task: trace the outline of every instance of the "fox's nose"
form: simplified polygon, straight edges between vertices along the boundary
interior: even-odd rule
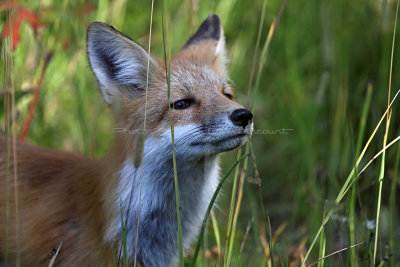
[[[253,115],[249,110],[245,109],[235,109],[230,116],[230,118],[234,125],[245,127],[250,123],[253,117]]]

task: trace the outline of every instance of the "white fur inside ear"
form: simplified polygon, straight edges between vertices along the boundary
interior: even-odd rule
[[[220,37],[217,44],[216,49],[216,55],[222,55],[226,56],[226,52],[225,39],[223,28],[221,26],[220,31]]]
[[[90,62],[94,62],[91,65],[93,71],[97,79],[99,84],[99,88],[101,92],[105,102],[108,104],[112,104],[112,97],[116,95],[118,91],[117,86],[111,80],[105,71],[100,66],[96,61],[98,60],[94,59]]]
[[[113,98],[119,96],[126,91],[126,89],[132,90],[145,89],[147,80],[147,63],[150,59],[150,68],[154,67],[156,63],[142,47],[136,43],[109,26],[101,23],[94,23],[88,28],[87,46],[90,65],[98,81],[100,90],[105,101],[110,105]]]
[[[226,47],[225,42],[225,38],[223,28],[221,25],[220,32],[220,37],[217,43],[216,48],[215,55],[217,56],[218,68],[223,71],[226,72],[226,66],[228,63],[228,59]]]
[[[112,66],[105,66],[105,64],[110,64],[107,62],[101,62],[99,57],[95,55],[91,61],[92,63],[92,69],[96,76],[104,99],[110,105],[113,97],[121,95],[119,88],[122,84],[127,86],[132,85],[137,88],[145,88],[146,84],[146,81],[141,79],[145,70],[144,64],[138,61],[131,52],[127,51],[121,51],[116,60],[111,64],[113,64],[112,68],[119,69],[111,75],[107,70],[107,68]]]

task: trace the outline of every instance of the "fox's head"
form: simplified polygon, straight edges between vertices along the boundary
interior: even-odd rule
[[[243,144],[252,130],[252,113],[234,101],[234,93],[229,83],[229,79],[226,68],[227,60],[223,28],[217,15],[210,15],[201,25],[197,32],[190,38],[179,52],[172,58],[170,68],[170,103],[168,99],[167,73],[164,61],[159,61],[151,56],[138,44],[106,24],[95,22],[89,26],[87,36],[87,49],[91,67],[98,81],[101,92],[106,103],[112,105],[117,125],[127,130],[122,132],[126,134],[145,128],[148,137],[157,139],[160,145],[171,143],[169,108],[171,108],[175,137],[176,154],[191,157],[210,155],[233,149]]]

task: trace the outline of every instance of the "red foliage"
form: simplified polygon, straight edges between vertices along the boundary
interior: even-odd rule
[[[64,40],[62,43],[62,46],[63,50],[68,50],[70,46],[70,44],[68,40]]]
[[[95,9],[96,11],[97,6],[93,4],[87,3],[85,3],[83,7],[80,11],[79,13],[81,14],[85,14],[93,12]]]
[[[12,1],[5,1],[0,3],[0,12],[7,11],[17,7],[19,5],[16,2],[11,0]]]
[[[52,11],[54,9],[47,7],[43,7],[40,9],[38,15],[31,10],[19,4],[13,0],[8,0],[0,3],[0,12],[7,11],[12,11],[6,22],[4,26],[1,38],[4,39],[10,35],[12,41],[11,45],[13,50],[15,50],[19,42],[20,38],[21,25],[26,20],[35,31],[45,23],[39,23],[39,17],[45,20],[45,15],[48,11]],[[96,10],[97,6],[93,4],[85,2],[83,5],[80,5],[80,9],[75,11],[74,13],[80,16],[90,13]],[[69,48],[69,40],[64,40],[62,44],[63,49],[66,50]]]
[[[32,27],[35,30],[42,25],[39,23],[39,19],[37,15],[29,9],[21,6],[12,5],[12,2],[7,6],[3,5],[10,8],[15,8],[14,12],[10,16],[7,20],[4,26],[3,31],[1,38],[4,39],[8,36],[10,36],[12,41],[12,49],[15,50],[19,42],[21,26],[24,21],[27,21]],[[6,8],[3,9],[6,10]]]

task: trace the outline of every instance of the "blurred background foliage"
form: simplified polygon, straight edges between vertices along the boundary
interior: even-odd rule
[[[353,249],[353,256],[349,250],[326,259],[324,263],[329,266],[373,266],[372,254],[377,204],[381,202],[380,227],[376,262],[399,267],[400,255],[399,199],[394,197],[399,191],[399,163],[400,147],[398,142],[387,151],[381,201],[378,197],[380,159],[373,162],[340,204],[334,207],[334,201],[352,168],[359,154],[387,107],[392,43],[397,1],[383,0],[326,0],[288,1],[285,6],[281,0],[267,0],[265,18],[261,23],[261,48],[267,40],[273,20],[275,26],[257,91],[254,91],[254,78],[248,93],[252,69],[258,71],[260,60],[260,48],[256,54],[257,33],[264,1],[210,0],[166,0],[172,52],[178,51],[207,15],[214,12],[220,16],[223,24],[230,58],[230,74],[240,103],[254,106],[256,132],[252,138],[256,164],[262,184],[260,198],[255,180],[255,164],[249,163],[243,187],[243,197],[236,227],[232,258],[232,266],[299,265],[319,228],[328,209],[335,207],[334,213],[310,255],[308,264],[321,256],[356,243],[365,242]],[[8,36],[13,36],[12,81],[16,99],[16,114],[11,114],[17,135],[23,127],[35,89],[43,75],[38,101],[27,136],[27,143],[82,153],[91,157],[100,157],[105,154],[112,135],[112,125],[110,111],[103,102],[87,60],[85,39],[87,26],[93,21],[106,22],[146,47],[149,37],[151,1],[103,0],[84,1],[72,0],[43,0],[7,1],[0,2],[0,24],[3,45]],[[220,265],[223,255],[233,178],[224,185],[224,193],[216,210],[213,225],[209,225],[202,258],[198,263],[213,266]],[[161,2],[155,0],[151,45],[152,54],[163,58]],[[400,57],[399,40],[395,40],[391,97],[400,89]],[[384,130],[383,124],[365,154],[361,167],[382,149]],[[393,107],[388,141],[400,135],[399,104],[397,100]],[[233,151],[223,155],[223,171],[232,165],[237,154]],[[267,243],[272,241],[265,228],[264,215],[269,216],[274,252],[272,256]],[[5,24],[8,15],[12,22],[11,32]],[[5,116],[2,99],[0,114],[2,122]],[[0,82],[4,82],[6,73],[3,67]],[[214,247],[222,242],[220,251]],[[282,9],[280,20],[275,20]],[[368,91],[372,99],[368,103]],[[366,114],[361,113],[365,105]]]

